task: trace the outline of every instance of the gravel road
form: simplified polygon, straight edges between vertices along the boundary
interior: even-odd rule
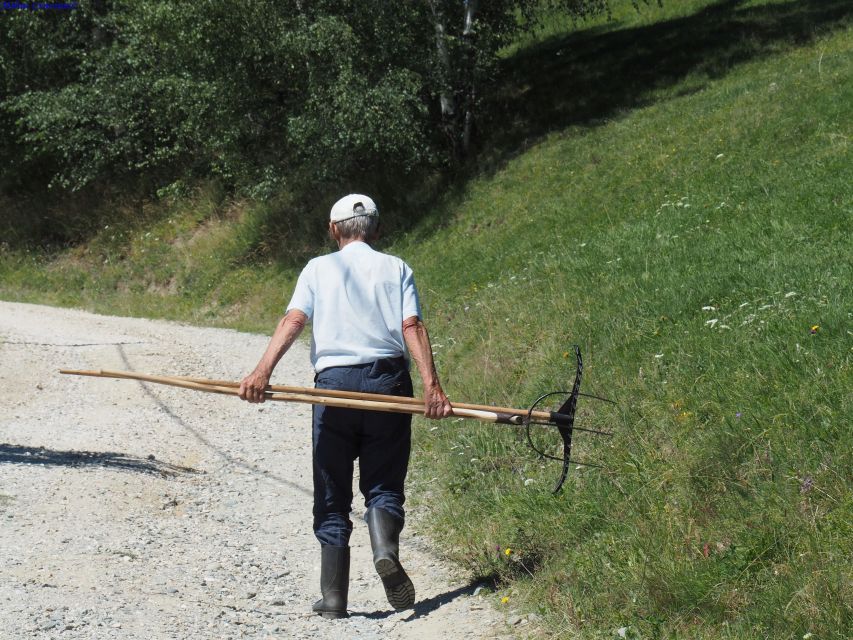
[[[411,522],[402,535],[403,560],[419,592],[415,610],[392,612],[373,568],[360,496],[355,501],[349,620],[328,621],[308,613],[319,592],[319,548],[311,529],[310,406],[284,403],[248,404],[232,398],[130,381],[58,375],[58,369],[115,369],[238,380],[252,368],[268,342],[265,336],[139,319],[99,316],[77,311],[0,302],[0,638],[164,639],[169,638],[510,638],[506,615],[492,606],[495,596],[474,595],[475,586],[433,554],[430,542]],[[313,377],[305,344],[297,343],[280,364],[273,383],[311,386]]]

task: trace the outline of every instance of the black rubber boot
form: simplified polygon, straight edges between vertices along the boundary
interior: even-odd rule
[[[350,548],[327,545],[321,545],[321,592],[323,597],[313,605],[313,611],[325,618],[336,619],[348,617],[347,608],[347,603],[350,561]]]
[[[374,565],[383,583],[389,603],[396,610],[401,610],[413,607],[415,600],[415,591],[414,586],[399,561],[399,535],[403,524],[388,512],[379,508],[371,508],[366,512],[365,517],[369,530],[370,539],[373,552]]]

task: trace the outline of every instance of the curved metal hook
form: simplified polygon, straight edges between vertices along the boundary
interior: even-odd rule
[[[529,410],[525,423],[528,443],[541,457],[563,461],[561,473],[552,493],[556,494],[560,491],[567,477],[571,460],[571,452],[575,415],[583,370],[583,363],[579,347],[573,344],[577,365],[574,383],[569,397],[557,412],[552,413],[553,423],[543,423],[532,420],[532,415],[535,408],[545,398],[555,395],[561,395],[566,392],[553,392],[544,394],[537,399]],[[531,436],[530,429],[530,424],[548,424],[557,428],[563,441],[563,454],[561,458],[545,453],[536,446]]]
[[[571,394],[564,404],[559,408],[558,413],[567,416],[566,420],[566,424],[558,424],[557,427],[564,443],[563,460],[562,468],[560,476],[552,492],[554,494],[558,493],[561,489],[567,477],[569,469],[572,443],[573,429],[583,370],[583,363],[580,350],[578,345],[573,345],[577,364],[575,378]]]

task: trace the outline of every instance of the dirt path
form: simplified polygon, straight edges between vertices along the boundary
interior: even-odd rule
[[[0,638],[439,638],[496,638],[509,633],[502,614],[473,592],[475,587],[430,554],[430,542],[418,534],[416,523],[403,533],[404,561],[419,591],[415,611],[391,612],[372,566],[362,503],[355,498],[349,620],[327,621],[307,613],[319,593],[318,545],[311,530],[310,406],[277,403],[254,406],[230,398],[135,382],[57,375],[58,368],[112,369],[238,379],[252,368],[267,342],[267,337],[156,321],[110,317],[30,305],[0,302]],[[310,386],[312,378],[306,346],[300,343],[282,360],[273,382]]]

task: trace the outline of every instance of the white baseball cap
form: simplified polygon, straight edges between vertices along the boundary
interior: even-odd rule
[[[375,203],[370,197],[360,194],[349,194],[336,202],[333,206],[330,213],[330,222],[338,222],[361,216],[379,216],[378,208]]]

